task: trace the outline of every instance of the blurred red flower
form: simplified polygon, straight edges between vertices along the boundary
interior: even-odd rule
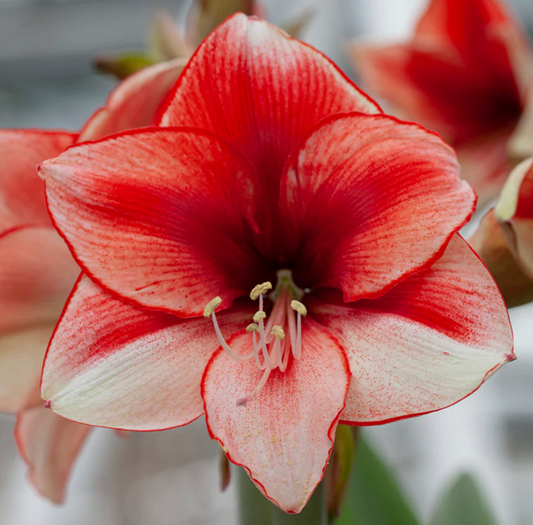
[[[369,89],[390,102],[402,116],[416,121],[438,132],[457,150],[464,178],[474,187],[482,202],[495,196],[503,184],[511,166],[509,158],[516,154],[523,155],[523,137],[512,137],[526,105],[533,78],[533,53],[526,36],[519,24],[499,0],[432,0],[421,18],[410,41],[393,45],[371,45],[356,43],[349,47],[353,62]],[[517,145],[519,152],[509,151],[509,145]],[[533,140],[528,143],[529,154],[533,153]]]

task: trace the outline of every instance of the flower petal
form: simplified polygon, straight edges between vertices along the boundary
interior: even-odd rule
[[[204,131],[185,129],[152,129],[126,132],[100,142],[77,145],[59,157],[42,165],[39,172],[45,179],[49,209],[57,227],[66,239],[85,273],[104,288],[136,304],[185,316],[199,315],[214,296],[221,295],[227,307],[233,299],[248,292],[265,274],[264,264],[247,239],[252,218],[256,176],[252,167],[243,161],[216,137]]]
[[[46,208],[42,181],[37,177],[36,168],[39,163],[49,158],[56,156],[75,141],[76,135],[66,132],[61,132],[26,130],[0,130],[0,163],[2,167],[0,174],[0,234],[10,229],[28,224],[37,225],[50,225],[50,220]]]
[[[345,357],[337,342],[320,328],[315,322],[306,318],[303,330],[301,359],[292,361],[285,372],[273,371],[258,396],[244,406],[237,406],[236,401],[252,392],[259,382],[263,372],[259,371],[252,362],[238,363],[221,352],[214,355],[206,370],[202,385],[207,424],[211,434],[225,449],[231,461],[244,466],[259,489],[277,505],[287,512],[300,512],[323,475],[332,447],[339,414],[343,407],[349,377]],[[230,343],[236,352],[246,353],[251,350],[251,338],[249,334],[237,337]]]
[[[494,210],[494,215],[500,223],[510,249],[518,263],[530,278],[533,278],[533,157],[519,164],[511,173],[501,193],[500,198]]]
[[[474,0],[467,2],[452,0],[432,0],[422,17],[410,42],[395,46],[379,46],[355,43],[351,48],[354,64],[361,74],[364,82],[372,91],[385,98],[402,111],[402,115],[421,123],[445,135],[455,147],[460,142],[517,122],[521,111],[524,86],[533,73],[532,66],[526,74],[524,62],[533,62],[525,57],[531,54],[524,31],[499,1],[491,0]]]
[[[429,269],[415,275],[401,283],[380,299],[360,302],[349,305],[334,299],[328,302],[306,302],[312,316],[330,330],[344,347],[350,364],[352,379],[341,421],[358,425],[377,424],[438,410],[453,404],[475,391],[490,375],[507,362],[515,359],[512,349],[512,335],[508,315],[500,294],[489,273],[464,241],[456,234],[442,258]]]
[[[533,52],[527,34],[519,21],[501,0],[470,0],[466,2],[459,2],[455,0],[432,0],[419,22],[415,31],[415,42],[439,41],[443,44],[451,44],[458,51],[467,67],[475,68],[488,78],[487,87],[491,83],[506,88],[511,96],[523,95],[533,78]]]
[[[478,254],[492,275],[500,290],[508,308],[528,303],[533,301],[533,281],[519,265],[511,251],[504,233],[505,225],[498,224],[494,215],[494,210],[490,210],[482,219],[478,229],[468,241],[471,246]]]
[[[58,319],[69,292],[79,273],[79,269],[71,257],[66,245],[52,227],[27,227],[11,230],[0,237],[0,411],[16,412],[24,408],[42,403],[39,393],[39,383],[44,354],[54,326]]]
[[[111,93],[104,107],[100,109],[89,119],[80,133],[79,141],[94,140],[129,129],[151,126],[155,124],[158,116],[158,109],[169,93],[171,88],[179,76],[187,62],[187,59],[177,59],[150,66],[130,76],[119,84]]]
[[[292,158],[282,181],[282,210],[293,226],[294,238],[286,243],[298,247],[299,266],[294,269],[295,278],[301,287],[333,287],[342,289],[346,302],[381,295],[400,280],[433,262],[441,253],[454,232],[466,223],[473,212],[475,197],[470,187],[459,179],[459,170],[454,152],[436,135],[414,124],[405,123],[384,115],[347,114],[324,120]]]
[[[533,153],[533,81],[530,87],[530,91],[527,97],[525,107],[521,117],[508,143],[508,152],[510,157],[515,161],[520,162],[530,157]],[[533,74],[533,66],[532,68],[532,76]]]
[[[65,243],[52,227],[27,227],[11,230],[0,238],[0,334],[39,326],[46,323],[55,324],[59,318],[63,307],[80,272]]]
[[[439,39],[450,42],[466,56],[476,56],[477,53],[481,54],[491,46],[495,46],[498,42],[499,35],[496,30],[502,27],[513,27],[525,36],[521,26],[513,17],[501,0],[469,0],[468,3],[455,0],[432,0],[417,24],[415,32],[417,37],[432,39]],[[502,60],[502,56],[498,54],[494,57],[484,57],[489,61]]]
[[[142,310],[114,298],[101,290],[84,276],[76,286],[50,344],[45,361],[42,380],[42,396],[56,413],[70,419],[87,424],[132,430],[158,430],[184,425],[199,417],[203,412],[200,390],[201,377],[207,363],[219,345],[215,332],[205,318],[182,320],[169,314]],[[254,312],[235,307],[230,312],[219,314],[221,329],[229,335],[245,326],[247,320]]]
[[[68,478],[74,462],[92,427],[73,422],[60,417],[42,406],[22,411],[18,414],[15,432],[16,442],[20,453],[29,468],[29,478],[39,493],[53,502],[58,504],[63,502]]]
[[[289,36],[279,29],[263,21],[237,14],[229,19],[208,36],[191,59],[177,83],[161,122],[165,126],[192,126],[210,130],[227,140],[244,156],[253,162],[263,176],[264,191],[276,199],[282,168],[290,152],[318,121],[331,114],[345,111],[380,112],[379,107],[364,94],[328,59],[316,50]]]
[[[377,44],[361,41],[353,41],[347,48],[347,52],[355,69],[361,78],[362,85],[366,86],[369,91],[390,103],[393,113],[402,118],[415,120],[425,125],[432,123],[441,116],[439,112],[413,80],[409,72],[409,65],[414,51],[409,44],[375,45]]]
[[[470,63],[465,64],[454,48],[435,48],[426,42],[420,44],[389,46],[382,49],[367,45],[356,45],[351,52],[365,85],[373,92],[386,99],[401,112],[402,117],[415,120],[440,133],[454,146],[483,134],[495,132],[501,127],[511,126],[518,120],[521,110],[521,101],[511,72],[494,79],[485,75],[485,70],[480,70]]]
[[[456,148],[458,159],[461,166],[461,175],[474,189],[478,197],[478,209],[482,208],[497,196],[506,180],[512,165],[509,159],[508,142],[512,132],[512,127],[503,127],[494,132],[477,136],[469,141],[465,141]]]
[[[25,408],[43,405],[39,392],[39,385],[44,355],[55,325],[51,324],[29,328],[17,332],[0,334],[0,412],[8,412],[15,413]]]

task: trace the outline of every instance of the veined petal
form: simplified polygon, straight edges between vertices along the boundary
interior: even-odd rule
[[[29,469],[29,478],[39,493],[43,496],[58,504],[63,502],[67,483],[72,467],[92,427],[73,422],[62,418],[43,406],[25,410],[18,414],[15,430],[15,436],[18,449]]]
[[[126,132],[99,142],[76,145],[59,157],[42,165],[39,170],[45,181],[49,209],[56,225],[87,275],[104,288],[136,304],[184,316],[200,315],[208,302],[218,294],[223,298],[226,306],[236,297],[246,294],[259,281],[258,272],[265,272],[264,264],[247,240],[253,219],[257,179],[253,167],[239,157],[215,136],[199,129],[152,129]]]
[[[53,228],[49,227],[28,227],[11,230],[0,238],[0,334],[38,327],[44,324],[55,324],[59,318],[63,307],[80,272],[65,243]]]
[[[357,88],[331,61],[311,47],[289,36],[279,29],[263,21],[237,14],[229,19],[208,36],[191,59],[177,83],[161,121],[163,126],[192,126],[210,130],[227,140],[245,157],[252,161],[263,177],[262,183],[270,198],[276,198],[282,168],[290,152],[318,121],[333,113],[351,111],[377,113],[381,111],[377,105]]]
[[[15,413],[26,408],[42,405],[42,401],[39,392],[39,384],[44,355],[55,325],[53,324],[34,327],[29,327],[24,330],[0,335],[0,412],[8,412]]]
[[[453,404],[472,393],[493,373],[505,363],[514,359],[511,328],[507,312],[499,291],[487,270],[465,242],[456,234],[442,258],[430,268],[407,279],[378,300],[367,300],[352,304],[343,304],[340,300],[323,298],[323,303],[306,300],[312,316],[338,338],[348,357],[352,378],[341,421],[354,424],[377,424],[438,410]]]
[[[168,314],[138,309],[105,293],[85,276],[77,284],[50,343],[43,370],[41,395],[57,414],[82,423],[131,430],[158,430],[184,425],[199,417],[203,412],[200,385],[202,374],[213,353],[220,345],[208,319],[202,318],[183,320]],[[222,330],[229,336],[241,328],[253,312],[234,307],[230,312],[218,314]]]
[[[262,389],[255,398],[244,406],[237,406],[236,401],[252,392],[260,381],[262,374],[252,362],[237,363],[220,351],[214,355],[206,370],[202,384],[207,424],[212,437],[221,444],[231,461],[244,466],[251,478],[263,494],[286,512],[297,513],[302,509],[322,477],[332,448],[339,414],[343,407],[349,377],[346,359],[337,342],[311,319],[306,319],[303,332],[301,359],[290,361],[286,372],[273,371]],[[250,351],[251,341],[249,334],[232,339],[230,345],[238,352],[246,353]]]
[[[0,176],[0,234],[10,229],[29,224],[50,226],[50,221],[46,208],[42,181],[38,177],[36,171],[37,165],[45,160],[56,156],[75,141],[76,135],[66,132],[62,132],[27,130],[0,130],[0,163],[1,167]]]
[[[155,124],[158,117],[158,109],[169,93],[171,88],[177,79],[187,62],[187,59],[177,59],[147,67],[123,80],[111,93],[104,107],[98,110],[87,122],[80,133],[79,141],[94,140],[129,129],[151,126]]]
[[[381,295],[400,280],[433,262],[440,256],[453,233],[466,223],[473,212],[475,197],[470,187],[459,179],[459,169],[454,152],[436,135],[414,124],[402,122],[385,115],[346,114],[332,117],[321,124],[294,155],[284,174],[281,197],[282,211],[292,225],[294,238],[288,243],[298,247],[300,264],[293,271],[300,286],[341,288],[346,302]]]

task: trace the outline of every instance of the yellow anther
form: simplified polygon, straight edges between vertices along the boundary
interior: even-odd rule
[[[307,313],[307,310],[305,306],[300,302],[296,300],[292,300],[290,305],[293,310],[294,310],[302,316],[306,317]]]
[[[248,333],[254,332],[258,332],[259,330],[258,324],[252,323],[246,327],[246,332],[250,332]]]
[[[271,330],[271,334],[276,338],[280,340],[284,339],[285,335],[284,331],[281,326],[278,325],[274,325]]]
[[[266,318],[266,313],[263,311],[259,311],[254,314],[253,319],[254,323],[258,323],[262,320]]]
[[[207,304],[204,310],[203,314],[205,318],[210,318],[216,308],[218,308],[222,302],[221,298],[217,296]]]
[[[268,281],[261,284],[256,285],[252,290],[250,294],[250,298],[253,300],[257,300],[258,299],[260,295],[266,294],[266,292],[272,289],[272,284]]]

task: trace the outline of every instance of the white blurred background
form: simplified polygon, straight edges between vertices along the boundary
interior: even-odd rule
[[[218,491],[218,446],[210,441],[202,419],[185,428],[158,433],[133,434],[127,439],[118,438],[110,431],[98,430],[92,434],[74,470],[65,506],[57,507],[39,497],[25,480],[25,467],[18,456],[12,436],[15,417],[0,416],[0,525],[170,525],[237,524],[234,487],[223,494]],[[474,395],[454,407],[438,413],[367,430],[368,435],[400,475],[406,491],[424,519],[430,515],[437,496],[452,477],[463,470],[476,472],[503,525],[524,525],[533,523],[533,335],[531,324],[533,305],[512,310],[518,360],[502,369]],[[0,127],[78,128],[97,106],[101,106],[115,81],[92,72],[91,58],[104,51],[141,49],[155,7],[165,7],[183,20],[189,2],[177,0],[0,0]],[[318,10],[303,38],[329,55],[353,77],[342,48],[350,38],[360,37],[391,41],[408,35],[426,0],[264,0],[269,20],[278,24],[299,13],[307,4]],[[514,5],[526,25],[533,30],[533,1],[515,0]]]

